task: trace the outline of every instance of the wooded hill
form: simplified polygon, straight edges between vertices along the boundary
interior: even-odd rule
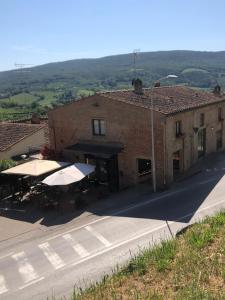
[[[25,69],[0,72],[0,109],[10,109],[14,106],[21,105],[20,109],[26,109],[25,101],[20,102],[22,95],[26,97],[28,106],[32,108],[38,105],[46,106],[50,106],[55,103],[62,103],[81,96],[90,94],[96,91],[129,88],[131,88],[131,81],[135,76],[135,72],[133,62],[133,53],[128,54],[117,55],[94,59],[79,59],[47,64]],[[139,53],[137,58],[136,69],[136,76],[142,80],[145,87],[151,86],[157,79],[169,74],[176,74],[178,78],[172,81],[164,81],[163,84],[186,84],[190,86],[208,89],[212,89],[217,82],[225,89],[225,51],[217,52],[183,51],[164,51]]]
[[[44,89],[50,87],[71,87],[69,88],[81,87],[87,89],[118,88],[129,85],[134,76],[133,59],[133,54],[117,55],[94,59],[79,59],[47,64],[27,69],[23,69],[23,72],[12,70],[13,71],[0,72],[0,93],[8,92],[8,89]],[[147,52],[139,54],[137,60],[137,75],[142,79],[144,84],[148,86],[156,79],[170,73],[175,74],[179,76],[179,82],[184,82],[192,86],[207,88],[213,86],[216,80],[220,81],[224,86],[225,82],[225,51],[219,52],[180,51],[179,51],[162,51],[158,52]]]

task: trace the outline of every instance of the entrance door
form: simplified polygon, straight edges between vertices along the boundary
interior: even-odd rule
[[[118,166],[118,159],[116,154],[115,156],[113,156],[109,159],[108,160],[108,174],[109,190],[113,192],[118,191],[119,187],[119,183]]]
[[[101,184],[104,184],[108,185],[108,165],[107,160],[103,159],[96,159],[96,169],[98,180]]]
[[[87,161],[91,164],[95,165],[96,167],[96,175],[97,179],[100,184],[108,186],[109,190],[113,192],[118,190],[119,188],[119,183],[118,166],[118,162],[117,155],[111,157],[106,159],[106,158],[97,157],[92,155],[85,155],[86,159],[86,163]]]
[[[173,153],[173,178],[176,179],[179,175],[181,171],[181,151],[179,150]]]

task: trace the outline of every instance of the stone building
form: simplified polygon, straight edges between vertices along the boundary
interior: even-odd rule
[[[196,90],[183,86],[155,87],[151,89],[142,89],[141,82],[137,80],[134,84],[134,90],[130,90],[103,92],[75,101],[49,111],[49,120],[50,142],[51,148],[71,161],[89,162],[96,165],[96,173],[100,182],[108,184],[111,191],[144,181],[152,182],[152,165],[151,110],[153,104],[154,129],[153,127],[157,186],[162,187],[170,184],[176,176],[184,172],[206,154],[224,149],[224,121],[225,97],[221,95],[220,89],[216,88],[212,93]]]

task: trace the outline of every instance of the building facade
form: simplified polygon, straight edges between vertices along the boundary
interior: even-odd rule
[[[45,145],[45,130],[46,126],[42,124],[32,124],[1,122],[0,125],[0,160],[5,159],[10,159],[20,155],[25,154],[31,153],[35,150],[39,149]]]
[[[225,139],[224,130],[224,123],[223,114],[225,107],[223,102],[198,108],[188,111],[179,113],[166,118],[166,126],[165,124],[166,132],[165,142],[166,148],[166,181],[169,183],[175,179],[177,175],[186,171],[200,159],[206,155],[214,152],[224,150],[224,143]]]
[[[169,87],[156,87],[152,89],[143,89],[139,81],[134,90],[106,92],[98,93],[92,96],[86,97],[57,108],[49,112],[50,147],[58,153],[62,154],[64,158],[73,162],[88,162],[96,165],[96,173],[99,181],[109,186],[111,191],[144,181],[148,181],[152,185],[152,131],[154,135],[154,146],[157,187],[163,187],[169,185],[180,174],[187,170],[203,156],[209,153],[224,149],[224,126],[223,115],[225,107],[225,99],[219,92],[215,93],[200,92],[186,87],[173,86]],[[153,130],[151,130],[152,118],[153,115]],[[153,114],[150,113],[153,108]]]

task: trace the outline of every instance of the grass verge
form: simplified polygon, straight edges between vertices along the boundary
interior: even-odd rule
[[[191,299],[195,300],[200,299],[216,300],[225,299],[225,213],[221,212],[213,217],[208,217],[203,221],[190,227],[182,234],[172,240],[164,241],[150,249],[143,250],[139,255],[135,257],[124,267],[118,270],[111,276],[105,276],[101,282],[94,284],[86,289],[74,292],[71,300],[85,300],[94,299],[99,300],[104,299],[130,299],[135,300],[150,299],[154,300],[165,299],[173,299],[182,300]]]

